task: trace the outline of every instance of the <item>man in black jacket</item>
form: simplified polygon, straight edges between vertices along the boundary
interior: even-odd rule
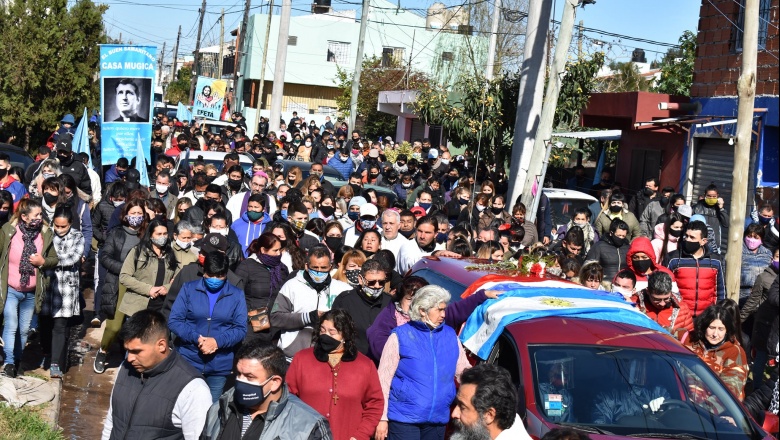
[[[61,166],[61,172],[72,176],[76,182],[78,189],[88,195],[92,195],[91,181],[86,167],[83,163],[75,159],[70,139],[62,139],[56,144],[57,156]]]
[[[379,314],[393,299],[383,290],[390,277],[385,266],[381,262],[372,259],[366,261],[361,268],[361,273],[358,277],[359,287],[347,292],[340,293],[333,302],[332,309],[343,309],[350,314],[354,322],[357,335],[356,342],[357,347],[360,352],[367,355],[369,349],[366,332]]]
[[[647,206],[650,202],[657,199],[659,187],[659,179],[653,177],[646,180],[644,188],[633,197],[629,204],[629,211],[633,213],[639,219]]]

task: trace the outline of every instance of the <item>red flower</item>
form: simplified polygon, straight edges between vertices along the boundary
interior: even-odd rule
[[[544,268],[541,264],[537,263],[534,263],[529,270],[530,274],[535,275],[539,275],[543,272]]]

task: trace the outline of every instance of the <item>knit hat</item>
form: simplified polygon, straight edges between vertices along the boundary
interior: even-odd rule
[[[693,212],[691,206],[689,205],[681,205],[677,210],[678,214],[679,214],[687,218],[691,218]]]
[[[364,197],[360,196],[355,196],[357,197],[354,197],[350,200],[349,207],[356,206],[361,207],[365,204],[368,203],[366,199]]]

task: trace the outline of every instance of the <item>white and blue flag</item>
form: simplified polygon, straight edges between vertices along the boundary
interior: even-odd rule
[[[85,106],[83,115],[76,129],[72,143],[72,151],[75,153],[86,153],[89,157],[89,163],[88,167],[92,169],[92,163],[90,147],[88,135],[88,124],[87,109]]]
[[[460,335],[460,339],[465,347],[482,359],[487,359],[493,346],[507,325],[515,322],[538,318],[554,316],[573,317],[624,323],[662,332],[666,332],[663,328],[628,302],[609,293],[592,290],[569,283],[553,280],[547,280],[536,282],[489,282],[480,287],[486,290],[496,290],[504,292],[499,298],[487,300],[476,309],[468,319]]]
[[[177,109],[177,119],[180,121],[189,121],[193,120],[193,116],[191,111],[183,104],[180,102],[178,102]]]

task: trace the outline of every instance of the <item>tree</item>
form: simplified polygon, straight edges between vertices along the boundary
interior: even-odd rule
[[[601,80],[601,84],[599,88],[601,92],[622,92],[645,91],[650,91],[652,86],[652,80],[646,79],[641,75],[637,66],[632,62],[626,63],[616,63],[614,74]]]
[[[497,35],[494,68],[494,75],[504,72],[515,72],[519,70],[523,56],[526,28],[526,20],[523,11],[528,11],[528,0],[502,0],[502,9],[499,28]],[[492,27],[492,16],[495,3],[487,1],[476,1],[471,4],[470,22],[474,27],[475,35],[481,35],[489,39]]]
[[[68,10],[66,0],[20,0],[7,3],[6,7],[0,9],[0,51],[8,61],[0,65],[0,110],[5,128],[11,133],[21,138],[25,147],[36,146],[46,140],[64,114],[69,113],[80,114],[84,107],[97,108],[99,101],[99,86],[96,80],[99,57],[99,44],[105,41],[102,16],[107,9],[106,5],[96,5],[90,0],[79,0]]]
[[[192,76],[192,69],[191,65],[184,64],[177,72],[177,79],[169,84],[166,93],[166,100],[171,103],[176,103],[181,102],[189,105],[189,95]]]
[[[679,39],[680,49],[678,50],[671,49],[664,58],[662,62],[661,73],[661,77],[654,91],[660,93],[685,96],[689,96],[692,83],[696,50],[696,35],[690,31],[685,31]]]
[[[378,96],[380,91],[424,89],[428,87],[428,78],[420,72],[410,71],[402,66],[400,60],[390,60],[388,67],[383,67],[381,58],[374,56],[363,60],[357,107],[356,125],[362,126],[363,135],[372,139],[381,136],[394,135],[396,130],[397,117],[377,110]],[[336,98],[338,108],[340,112],[349,115],[350,107],[352,80],[355,75],[339,68],[335,82],[342,94]]]

